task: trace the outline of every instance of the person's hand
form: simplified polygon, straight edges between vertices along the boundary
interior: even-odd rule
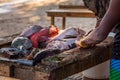
[[[96,28],[86,36],[80,40],[79,39],[79,43],[77,45],[78,47],[83,48],[92,47],[104,40],[104,39],[107,37],[103,34],[104,30],[100,31],[102,30],[98,28]]]

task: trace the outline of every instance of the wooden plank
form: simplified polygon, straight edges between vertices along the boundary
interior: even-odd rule
[[[35,76],[33,80],[49,80],[49,76],[51,75],[41,72],[37,71],[35,72]]]
[[[0,76],[0,80],[21,80],[19,79],[8,77]]]
[[[66,26],[65,22],[66,24],[66,18],[64,16],[62,19],[62,28],[64,31],[65,28],[65,24]]]
[[[87,17],[85,18],[91,18],[95,17],[94,13],[91,11],[87,9],[68,9],[70,10],[66,9],[57,9],[55,10],[48,10],[47,13],[48,16],[63,17],[85,17],[83,18]]]
[[[87,7],[86,6],[78,5],[59,5],[59,8],[62,9],[86,9]]]
[[[43,59],[41,64],[37,65],[34,67],[30,66],[22,65],[16,63],[8,62],[3,62],[6,66],[8,63],[13,65],[14,67],[14,77],[17,78],[21,79],[22,80],[40,80],[45,78],[45,80],[61,80],[69,76],[82,71],[99,64],[109,59],[110,59],[111,51],[111,47],[113,43],[113,39],[109,38],[106,39],[106,40],[99,44],[95,47],[86,49],[81,49],[77,48],[61,53],[61,54],[46,58],[47,59]],[[2,61],[0,61],[0,66],[2,63]],[[40,76],[41,75],[43,76]]]
[[[9,66],[4,64],[0,64],[0,76],[4,76],[11,77],[13,76],[13,66]]]
[[[55,23],[55,19],[54,18],[56,17],[52,16],[51,17],[51,25],[54,25]]]
[[[35,80],[32,78],[36,77],[34,75],[34,71],[31,67],[30,69],[28,68],[22,68],[20,64],[19,67],[15,67],[14,70],[14,77],[17,78],[21,79],[22,80]]]
[[[42,64],[46,65],[47,70],[50,71],[50,80],[61,80],[68,76],[72,75],[79,72],[83,71],[89,68],[99,64],[111,58],[111,52],[112,52],[111,50],[113,42],[113,39],[109,38],[106,39],[106,40],[92,48],[85,49],[81,49],[77,48],[61,53],[61,54],[46,58],[47,59],[42,60]]]

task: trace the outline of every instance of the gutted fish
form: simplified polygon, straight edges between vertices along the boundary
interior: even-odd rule
[[[16,59],[24,56],[23,55],[22,53],[24,52],[16,48],[1,48],[0,51],[0,56],[10,59]]]
[[[34,56],[38,51],[39,53],[39,49],[37,48],[33,48],[29,55],[25,58],[27,58],[27,60],[32,60]]]
[[[56,55],[54,54],[59,54],[61,51],[58,49],[44,49],[46,50],[42,50],[35,54],[34,58],[33,59],[33,66],[36,65],[36,64],[41,62],[41,60],[49,56]]]
[[[55,26],[53,26],[48,28],[42,29],[31,36],[30,39],[32,43],[33,47],[38,48],[39,47],[39,43],[48,41],[50,37],[52,37],[58,34],[58,28]]]
[[[85,31],[82,30],[78,28],[67,28],[69,29],[65,29],[62,33],[60,33],[56,36],[53,38],[50,39],[52,40],[59,39],[63,39],[69,36],[73,37],[77,37],[78,35],[82,35],[81,36],[85,34]]]
[[[52,39],[50,40],[52,41],[49,41],[46,47],[47,49],[51,49],[55,48],[56,49],[60,49],[62,51],[70,49],[76,47],[75,44],[76,39],[77,41],[77,36],[82,37],[85,33],[86,32],[82,30],[77,28],[69,28],[67,29],[66,29],[61,33]]]
[[[55,40],[51,41],[53,42],[47,43],[49,44],[45,47],[48,49],[58,49],[62,51],[66,50],[77,47],[75,46],[75,42],[77,38],[70,38],[68,39],[63,39],[59,40],[61,39]]]

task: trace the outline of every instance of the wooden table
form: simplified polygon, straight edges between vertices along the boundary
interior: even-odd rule
[[[87,7],[82,5],[59,5],[59,9],[87,9]]]
[[[77,17],[90,18],[95,18],[95,17],[94,13],[90,10],[84,8],[82,9],[61,9],[49,10],[47,11],[47,15],[51,17],[51,25],[54,25],[55,24],[54,19],[55,21],[55,17],[62,17],[62,29],[65,29],[66,17]]]
[[[107,38],[107,39],[99,44],[92,48],[84,49],[75,48],[64,52],[57,55],[56,55],[43,59],[41,64],[40,64],[36,66],[29,66],[16,63],[11,62],[3,61],[0,60],[0,75],[3,76],[12,77],[23,80],[61,80],[67,77],[76,73],[80,72],[97,65],[110,59],[111,57],[111,50],[113,42],[113,38]]]

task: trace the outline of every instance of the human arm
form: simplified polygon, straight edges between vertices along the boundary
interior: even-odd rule
[[[82,40],[81,41],[82,43],[90,46],[94,45],[102,41],[106,38],[108,34],[117,23],[119,22],[120,18],[120,9],[119,11],[120,4],[120,0],[111,0],[110,3],[109,7],[106,13],[100,23],[98,27],[94,29],[91,33]]]

